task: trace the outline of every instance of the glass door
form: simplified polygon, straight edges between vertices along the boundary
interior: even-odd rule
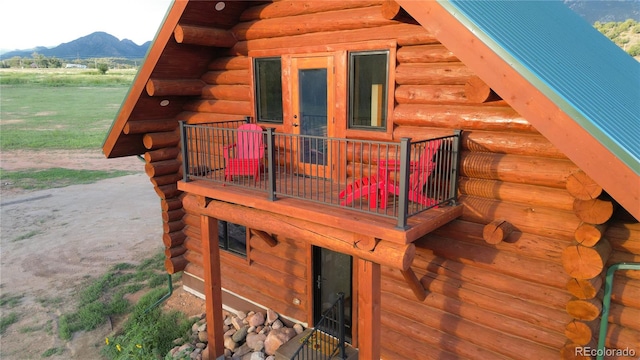
[[[314,323],[318,322],[322,316],[322,314],[334,304],[338,298],[339,293],[344,293],[345,333],[347,340],[351,339],[352,309],[352,257],[348,255],[336,252],[319,247],[313,247],[314,265],[314,277],[315,281],[314,292]],[[336,326],[330,325],[330,329],[336,329]],[[331,331],[328,329],[321,329],[322,331]],[[338,334],[330,334],[336,336]]]
[[[333,135],[333,98],[334,94],[333,87],[333,57],[323,56],[319,57],[293,58],[292,63],[292,128],[294,134],[301,135],[294,148],[298,172],[303,175],[325,178],[329,175],[328,169],[331,164],[331,154],[326,138]]]

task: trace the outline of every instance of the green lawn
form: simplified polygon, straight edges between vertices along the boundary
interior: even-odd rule
[[[113,120],[128,90],[129,85],[84,87],[70,86],[57,87],[36,85],[1,85],[0,90],[0,150],[29,149],[96,149],[100,147]]]

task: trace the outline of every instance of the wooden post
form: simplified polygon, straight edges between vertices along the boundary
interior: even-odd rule
[[[224,356],[222,305],[221,280],[220,257],[218,242],[218,223],[217,219],[202,215],[201,218],[201,235],[205,289],[206,314],[209,355],[209,360],[217,359]]]
[[[357,274],[358,278],[358,338],[359,358],[364,359],[380,359],[380,353],[381,333],[380,329],[381,317],[381,269],[380,265],[363,259],[358,259],[358,270]]]

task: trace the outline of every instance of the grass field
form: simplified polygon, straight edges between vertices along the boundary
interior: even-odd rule
[[[0,73],[0,151],[21,150],[58,150],[77,149],[96,150],[100,148],[135,75],[134,71],[116,71],[102,75],[95,71],[72,69],[36,69],[24,70],[2,69]],[[93,182],[104,178],[125,175],[127,172],[117,171],[72,170],[68,169],[30,170],[12,172],[0,170],[0,178],[25,189],[37,189],[66,186],[72,184]]]
[[[0,145],[0,150],[31,149],[96,149],[100,147],[133,79],[134,73],[115,75],[117,81],[104,81],[109,75],[87,74],[83,72],[23,71],[1,71],[0,76]],[[123,82],[125,75],[128,80]]]

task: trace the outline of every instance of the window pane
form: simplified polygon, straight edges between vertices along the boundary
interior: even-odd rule
[[[232,223],[229,223],[225,221],[218,221],[218,225],[219,247],[224,250],[238,254],[246,257],[246,227]]]
[[[386,129],[388,62],[388,52],[372,52],[370,53],[352,53],[350,57],[350,73],[349,128],[371,128]]]
[[[281,69],[281,62],[280,58],[269,58],[267,59],[255,59],[256,88],[257,120],[261,122],[268,122],[283,123],[282,94]]]

